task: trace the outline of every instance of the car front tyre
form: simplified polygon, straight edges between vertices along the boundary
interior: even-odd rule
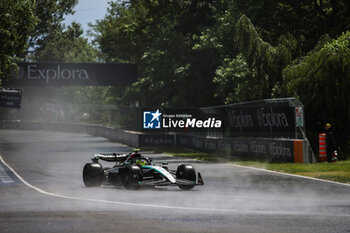
[[[194,182],[193,183],[192,185],[179,185],[179,188],[183,190],[189,190],[194,188],[196,181],[196,175],[195,170],[193,166],[188,164],[180,164],[177,169],[176,174],[176,178],[179,179],[184,179],[190,181]]]

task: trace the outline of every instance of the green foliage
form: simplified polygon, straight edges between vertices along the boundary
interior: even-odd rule
[[[350,163],[349,159],[344,161],[340,161],[333,163],[319,163],[309,164],[293,163],[295,164],[287,163],[268,163],[252,161],[239,161],[233,162],[240,165],[261,168],[281,172],[312,177],[322,179],[335,181],[345,183],[350,183]]]
[[[0,72],[0,87],[1,85],[1,80],[5,78],[9,78],[11,70],[18,68],[15,63],[17,60],[23,57],[27,48],[27,41],[29,36],[32,32],[36,24],[36,19],[33,12],[34,10],[34,5],[35,1],[23,0],[2,0],[0,3]]]
[[[73,13],[73,8],[77,2],[77,0],[2,0],[0,3],[0,65],[0,86],[1,84],[1,79],[10,78],[10,71],[17,69],[16,61],[23,59],[27,55],[28,47],[37,52],[44,48],[46,43],[51,43],[50,46],[53,46],[51,38],[57,38],[57,36],[62,30],[62,23],[65,14]]]
[[[81,28],[80,24],[74,22],[65,29],[67,30],[57,31],[55,36],[47,40],[44,46],[37,50],[35,54],[35,60],[41,62],[97,62],[98,56],[98,51],[89,44],[87,39],[83,37],[83,31]]]
[[[32,34],[29,41],[29,45],[35,49],[40,49],[40,47],[44,47],[45,45],[51,38],[56,36],[56,33],[62,31],[62,23],[64,19],[64,15],[70,14],[74,13],[73,8],[77,4],[78,0],[36,0],[35,3],[34,13],[38,20],[38,22],[33,33]]]
[[[286,96],[285,87],[282,77],[282,70],[295,58],[305,53],[305,50],[315,43],[319,31],[332,31],[331,35],[339,33],[347,24],[342,22],[335,27],[329,27],[327,23],[340,18],[345,19],[345,13],[340,6],[345,7],[349,4],[344,1],[318,1],[314,3],[289,1],[235,1],[176,1],[172,2],[154,1],[124,1],[111,3],[106,17],[93,26],[96,34],[96,41],[102,52],[106,54],[106,60],[110,62],[134,62],[138,64],[140,80],[126,91],[119,99],[125,104],[135,100],[141,100],[143,105],[207,105],[217,103]],[[248,66],[247,79],[243,78],[239,79],[234,77],[241,76],[239,69],[236,75],[234,70],[224,68],[235,64],[228,62],[233,61],[241,53]],[[226,85],[234,85],[230,88],[221,89]],[[236,81],[230,83],[228,77]],[[239,17],[244,12],[247,16]],[[334,12],[342,13],[335,16]],[[249,92],[255,94],[247,96]],[[249,18],[257,25],[251,23]],[[237,86],[241,87],[238,92]]]
[[[228,104],[246,101],[251,100],[258,99],[259,93],[254,91],[259,89],[256,80],[256,76],[249,68],[246,62],[240,53],[236,58],[232,59],[226,58],[224,61],[223,65],[218,67],[216,74],[213,81],[217,86],[215,97],[217,97],[224,100],[224,104]]]
[[[260,37],[249,19],[243,14],[237,22],[236,38],[235,39],[240,50],[251,69],[256,72],[256,89],[254,89],[255,93],[260,93],[256,98],[261,99],[273,97],[273,93],[274,87],[277,83],[282,81],[282,69],[291,61],[291,49],[293,49],[295,43],[293,38],[290,34],[289,37],[285,36],[281,40],[282,43],[275,47],[264,41]],[[287,44],[290,48],[286,48]]]
[[[338,140],[345,140],[349,137],[350,107],[350,97],[349,93],[350,87],[350,31],[348,31],[336,39],[328,41],[325,39],[302,59],[294,61],[295,62],[284,69],[284,77],[289,93],[298,97],[304,104],[308,113],[309,122],[318,122],[321,124],[327,121],[333,122],[337,132]],[[314,131],[318,130],[314,124],[310,125]]]
[[[268,41],[275,46],[278,42],[278,38],[282,35],[289,33],[298,41],[298,50],[295,50],[294,57],[306,54],[309,51],[317,44],[318,40],[322,35],[327,33],[334,38],[338,36],[343,32],[350,29],[350,18],[349,16],[350,2],[346,0],[326,0],[304,1],[286,0],[282,1],[278,0],[261,1],[247,0],[235,0],[237,10],[251,19],[257,30],[264,41]]]
[[[211,2],[205,1],[170,1],[131,1],[127,4],[123,3],[111,3],[106,18],[98,22],[94,27],[98,43],[102,52],[106,53],[107,61],[128,62],[137,62],[139,71],[139,81],[125,91],[121,102],[127,105],[129,101],[139,100],[144,105],[152,106],[161,105],[208,105],[214,101],[207,97],[213,95],[214,86],[212,80],[216,67],[215,52],[209,49],[194,49],[198,36],[205,26],[212,24]]]
[[[142,29],[136,22],[146,16],[142,8],[138,8],[139,11],[133,13],[133,9],[128,8],[124,3],[114,2],[110,2],[110,6],[107,11],[105,19],[97,21],[96,25],[91,25],[95,33],[96,40],[101,50],[106,56],[107,62],[136,62],[141,52],[142,38],[146,39],[146,28]]]

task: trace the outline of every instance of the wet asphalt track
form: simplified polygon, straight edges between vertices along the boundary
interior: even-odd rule
[[[266,172],[224,164],[191,162],[202,174],[205,184],[190,191],[181,191],[176,187],[133,191],[113,187],[85,188],[82,182],[82,168],[89,160],[93,152],[130,152],[130,147],[101,138],[83,134],[77,134],[37,131],[0,130],[0,153],[5,162],[13,168],[31,187],[27,186],[13,175],[4,164],[0,164],[0,233],[15,232],[139,232],[350,232],[350,186],[345,186]],[[160,160],[169,162],[169,167],[175,169],[181,159],[152,154],[147,154],[156,162]]]

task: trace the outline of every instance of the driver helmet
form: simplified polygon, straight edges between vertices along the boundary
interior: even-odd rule
[[[135,163],[141,166],[143,166],[147,165],[146,162],[146,161],[138,159],[137,159]]]

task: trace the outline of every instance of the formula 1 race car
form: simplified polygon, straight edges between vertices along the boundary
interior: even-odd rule
[[[128,189],[137,189],[142,186],[161,186],[176,185],[181,189],[186,190],[190,190],[196,185],[203,185],[204,183],[200,173],[198,171],[198,175],[196,178],[196,172],[192,165],[186,164],[179,164],[176,170],[169,170],[166,163],[161,163],[157,165],[152,164],[152,159],[141,156],[139,150],[135,149],[132,153],[122,154],[111,153],[107,154],[93,154],[92,163],[85,164],[83,171],[83,180],[86,187],[98,187],[104,182],[116,186],[123,186]],[[110,162],[117,162],[112,168],[103,168],[101,164],[97,161],[101,160],[99,159]]]

